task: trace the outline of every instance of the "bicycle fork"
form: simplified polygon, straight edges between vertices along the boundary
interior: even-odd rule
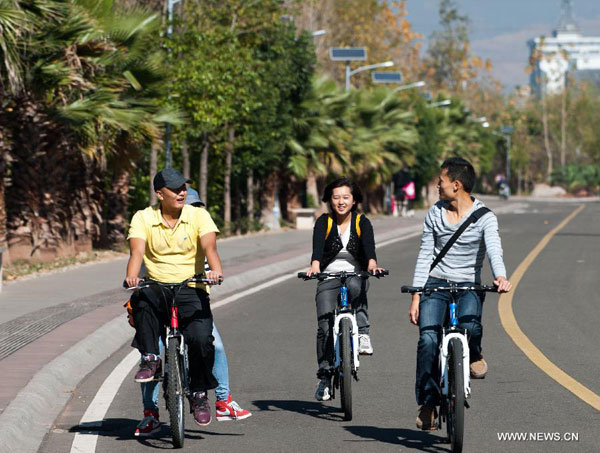
[[[462,359],[463,363],[464,383],[464,390],[465,398],[469,397],[471,393],[470,382],[470,371],[469,348],[467,338],[466,331],[448,331],[444,328],[443,333],[442,342],[440,346],[440,351],[439,355],[440,359],[440,369],[442,373],[441,380],[441,394],[448,397],[449,391],[448,368],[448,347],[451,339],[456,338],[462,343],[463,349],[463,355]]]
[[[179,341],[178,354],[183,358],[182,363],[183,367],[181,367],[182,377],[182,390],[184,395],[190,397],[189,384],[189,368],[187,348],[183,334],[179,331],[178,314],[178,307],[174,306],[171,309],[170,327],[167,334],[167,344],[169,343],[169,339],[173,338],[177,338]]]

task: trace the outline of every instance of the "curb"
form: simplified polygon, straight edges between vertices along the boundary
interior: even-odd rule
[[[0,441],[3,451],[19,453],[37,451],[58,416],[71,397],[73,389],[100,364],[131,340],[132,333],[124,315],[120,315],[99,328],[93,333],[44,366],[17,395],[0,415]],[[303,254],[292,258],[238,274],[227,279],[227,288],[218,288],[212,292],[219,299],[253,285],[259,284],[265,281],[309,266],[310,254]],[[393,238],[401,237],[421,230],[422,226],[420,222],[416,225],[395,229],[376,235],[376,242],[383,242]]]

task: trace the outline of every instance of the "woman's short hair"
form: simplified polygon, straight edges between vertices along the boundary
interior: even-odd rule
[[[333,194],[333,189],[345,186],[349,187],[355,203],[350,211],[356,211],[358,204],[362,202],[363,198],[362,193],[360,189],[356,183],[351,179],[346,177],[342,177],[335,180],[328,184],[325,188],[323,196],[322,201],[331,205],[331,198]]]

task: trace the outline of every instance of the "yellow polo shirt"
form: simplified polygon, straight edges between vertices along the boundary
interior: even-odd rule
[[[144,261],[147,276],[153,280],[165,283],[178,283],[197,274],[202,274],[204,270],[205,253],[200,244],[200,238],[205,234],[219,231],[208,212],[203,208],[194,207],[190,205],[184,206],[175,228],[169,228],[163,220],[159,204],[139,211],[133,216],[130,227],[128,239],[135,238],[143,239],[146,244],[145,248]],[[204,285],[197,284],[196,286],[206,290]]]

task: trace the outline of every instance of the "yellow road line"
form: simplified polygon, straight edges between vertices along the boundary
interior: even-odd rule
[[[587,404],[600,411],[600,396],[589,389],[566,373],[547,358],[531,341],[520,328],[513,313],[512,304],[514,294],[520,281],[529,267],[554,236],[558,232],[563,228],[578,214],[584,209],[583,203],[558,225],[548,233],[544,237],[517,268],[510,279],[513,286],[513,291],[500,295],[498,309],[502,326],[513,341],[533,363],[553,379]]]

